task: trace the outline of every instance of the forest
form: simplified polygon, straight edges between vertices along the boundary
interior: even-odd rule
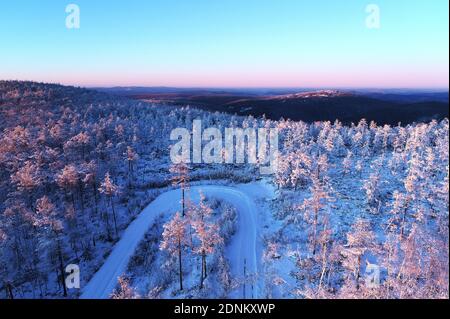
[[[160,105],[81,88],[31,82],[0,81],[0,298],[75,299],[82,296],[83,290],[107,262],[108,257],[147,208],[154,210],[150,226],[133,250],[109,297],[117,299],[158,298],[346,298],[449,298],[449,119],[393,126],[376,124],[363,119],[350,125],[326,121],[308,123],[286,119],[275,120],[207,111],[184,106]],[[199,118],[205,127],[215,127],[221,130],[232,127],[278,129],[279,135],[278,167],[274,175],[261,175],[258,164],[216,163],[173,164],[170,158],[172,129],[183,127],[192,132],[193,122]],[[230,196],[237,196],[232,189],[238,189],[254,213],[255,262],[233,258],[240,253],[233,241],[243,232],[242,210]],[[80,265],[81,289],[67,289],[65,281],[66,267],[71,264]],[[174,212],[153,203],[170,191],[170,202],[180,205]],[[374,269],[379,272],[375,287],[365,279]],[[223,190],[228,189],[230,197],[215,195]]]

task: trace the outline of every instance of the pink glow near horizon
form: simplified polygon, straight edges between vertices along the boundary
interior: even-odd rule
[[[108,76],[96,75],[81,78],[75,75],[55,76],[50,76],[44,79],[33,78],[32,76],[22,78],[22,80],[33,80],[47,82],[52,82],[70,85],[93,87],[132,86],[160,86],[183,87],[323,87],[400,88],[449,88],[448,74],[444,70],[438,79],[435,74],[425,74],[410,70],[402,74],[392,73],[386,74],[381,72],[373,73],[369,76],[362,74],[355,74],[345,73],[335,76],[318,73],[314,74],[288,73],[267,73],[261,72],[257,75],[245,73],[221,74],[220,76],[213,74],[171,74],[155,76],[151,74],[147,75],[120,74]]]

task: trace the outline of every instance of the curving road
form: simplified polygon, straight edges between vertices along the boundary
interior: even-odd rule
[[[200,191],[206,196],[225,201],[236,208],[238,215],[238,225],[236,233],[232,238],[231,242],[227,249],[233,278],[244,278],[244,263],[246,276],[255,275],[258,279],[255,284],[248,284],[233,292],[231,298],[257,298],[261,289],[261,281],[257,275],[260,268],[257,243],[257,208],[253,199],[244,192],[234,187],[218,186],[211,186],[195,186],[190,189],[190,197],[193,202],[198,202],[200,197]],[[181,190],[173,190],[162,194],[143,210],[141,214],[129,225],[115,246],[103,265],[95,274],[82,291],[80,299],[107,299],[116,287],[118,277],[125,272],[128,263],[145,234],[153,223],[156,216],[162,213],[172,214],[181,210],[180,200],[181,196]]]

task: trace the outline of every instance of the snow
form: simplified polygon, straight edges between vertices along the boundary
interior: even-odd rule
[[[237,185],[236,187],[204,185],[191,187],[189,194],[192,202],[199,202],[201,192],[207,197],[221,200],[233,206],[238,211],[238,229],[227,248],[232,272],[235,278],[244,278],[244,262],[246,266],[246,273],[247,277],[254,275],[257,281],[254,285],[249,284],[245,286],[245,297],[258,298],[263,288],[262,276],[257,276],[261,269],[261,263],[262,241],[259,235],[258,218],[258,207],[253,197],[270,196],[271,192],[267,186],[260,183],[254,183],[245,185]],[[143,210],[141,214],[129,225],[105,262],[85,287],[80,297],[82,299],[105,299],[109,297],[116,286],[118,277],[126,271],[127,264],[147,231],[154,221],[161,213],[172,214],[181,209],[180,199],[181,191],[177,189],[162,194]],[[244,297],[244,287],[234,291],[230,297],[239,298]]]
[[[11,283],[14,298],[60,298],[64,296],[57,255],[61,248],[64,266],[75,263],[81,267],[82,298],[108,298],[120,275],[124,275],[143,298],[299,298],[448,298],[448,120],[393,127],[376,125],[363,120],[351,126],[327,122],[308,123],[259,119],[207,112],[187,107],[150,105],[79,89],[32,83],[0,83],[0,94],[6,102],[0,121],[0,168],[6,172],[0,179],[0,283]],[[219,227],[225,241],[207,256],[208,276],[200,288],[201,258],[194,250],[199,242],[184,247],[183,265],[185,288],[179,291],[177,257],[160,250],[163,226],[180,206],[180,191],[172,191],[174,175],[170,173],[169,148],[172,144],[168,137],[173,128],[184,127],[191,131],[193,119],[202,119],[206,127],[256,127],[279,128],[280,140],[279,168],[273,177],[265,176],[270,183],[254,182],[260,178],[258,166],[248,165],[195,164],[188,173],[192,196],[198,199],[201,188],[214,210],[207,223]],[[354,237],[355,225],[361,219],[368,221],[375,236],[360,265],[352,262],[349,235]],[[365,261],[378,264],[383,275],[378,290],[356,289],[357,285],[364,288],[364,277],[355,277],[355,266],[364,274],[366,269]],[[308,204],[321,202],[315,184],[325,189],[329,196],[315,223]],[[317,227],[322,243],[314,255],[314,247],[313,224]],[[60,248],[48,226],[63,225],[59,232]],[[305,97],[322,97],[333,92],[304,92]],[[106,194],[97,192],[100,181],[108,181]],[[70,289],[66,298],[78,298],[80,289]],[[234,207],[230,219],[226,214],[229,204]],[[39,212],[48,215],[32,214],[40,202]],[[245,261],[247,284],[243,290]],[[10,296],[1,288],[0,298]],[[117,234],[113,229],[117,218]],[[214,206],[215,197],[220,205]]]

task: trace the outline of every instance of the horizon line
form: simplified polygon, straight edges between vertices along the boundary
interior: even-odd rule
[[[340,86],[315,86],[311,87],[303,86],[178,86],[156,85],[149,86],[141,85],[130,85],[122,86],[124,85],[108,86],[94,86],[88,85],[86,86],[79,86],[81,87],[93,89],[104,89],[127,88],[156,88],[179,89],[297,89],[306,90],[310,89],[329,90],[353,90],[375,90],[379,89],[388,90],[438,90],[449,91],[450,88],[446,87],[425,87],[427,86],[419,87],[384,87],[380,86],[364,87]],[[76,85],[65,85],[68,86],[78,86]]]
[[[392,86],[320,86],[263,86],[209,86],[194,85],[190,86],[151,85],[138,85],[140,84],[132,85],[97,85],[81,84],[57,82],[51,82],[36,80],[12,79],[0,79],[0,81],[32,82],[37,83],[76,87],[90,89],[114,89],[139,88],[150,89],[161,88],[168,89],[206,89],[210,90],[215,89],[238,89],[245,90],[284,89],[315,90],[433,90],[446,92],[450,92],[450,87],[432,86],[420,86],[415,87],[399,86],[394,87]]]

